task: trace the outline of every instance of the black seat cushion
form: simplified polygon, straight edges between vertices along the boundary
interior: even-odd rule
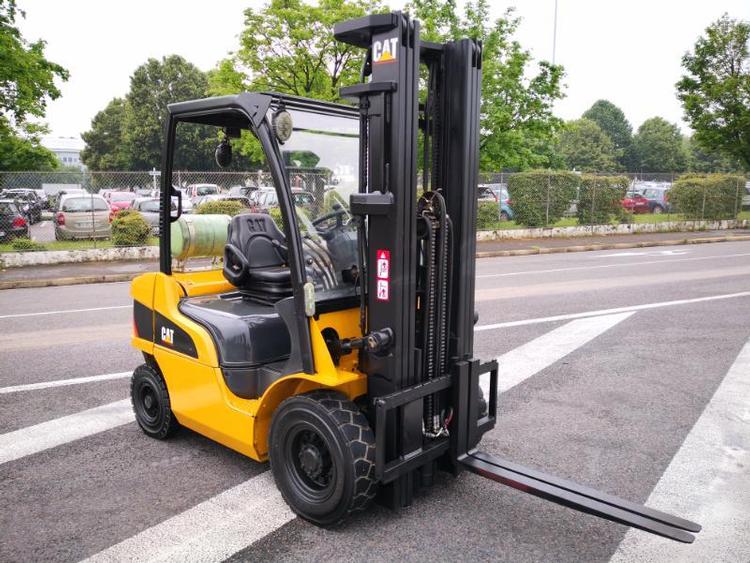
[[[287,326],[273,306],[260,303],[246,298],[238,292],[228,294],[185,298],[180,301],[179,308],[183,314],[205,327],[211,334],[216,345],[220,364],[224,368],[249,368],[286,360],[290,355],[291,341]]]
[[[223,272],[226,279],[236,287],[256,294],[287,295],[291,294],[291,275],[286,260],[285,238],[271,217],[266,214],[250,214],[236,215],[229,224],[227,242],[225,247]]]

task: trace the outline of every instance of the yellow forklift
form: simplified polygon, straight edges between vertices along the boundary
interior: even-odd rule
[[[420,488],[432,485],[436,471],[470,471],[556,503],[683,542],[692,542],[698,525],[478,451],[479,439],[497,423],[497,364],[493,361],[482,363],[473,356],[476,203],[482,43],[468,39],[439,44],[420,40],[419,23],[400,12],[369,16],[335,25],[335,39],[366,50],[359,83],[341,89],[342,97],[356,101],[349,106],[272,93],[245,93],[169,105],[161,172],[160,271],[141,275],[132,282],[134,305],[134,344],[146,361],[132,374],[131,395],[137,422],[148,436],[164,440],[182,425],[260,462],[269,460],[275,481],[288,505],[303,518],[320,525],[335,525],[375,500],[395,509],[409,505]],[[175,170],[179,128],[188,124],[210,131],[218,166],[232,166],[232,145],[251,142],[262,150],[279,208],[233,216],[183,214],[183,195]],[[304,166],[316,170],[317,181],[301,180]],[[418,161],[422,169],[421,196],[417,184]],[[191,270],[185,266],[192,259],[204,267]],[[300,192],[314,199],[300,204]]]

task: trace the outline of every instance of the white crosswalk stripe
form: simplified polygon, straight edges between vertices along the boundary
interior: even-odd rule
[[[134,417],[129,399],[125,399],[45,422],[0,435],[0,465],[51,448],[115,428],[133,421]]]
[[[0,394],[6,394],[66,386],[128,378],[132,375],[132,371],[122,372],[91,376],[86,376],[75,378],[42,382],[4,387],[0,388]]]
[[[704,527],[692,545],[677,544],[636,530],[629,530],[611,561],[618,563],[641,561],[750,561],[750,489],[747,485],[750,480],[750,341],[748,341],[654,489],[646,504],[656,508],[663,508],[699,523]]]

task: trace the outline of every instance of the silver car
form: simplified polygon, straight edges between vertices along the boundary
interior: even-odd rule
[[[159,235],[160,198],[144,198],[142,199],[137,199],[133,204],[133,209],[139,212],[144,219],[149,223],[152,232],[155,236]],[[172,212],[177,211],[177,198],[172,196],[172,201],[171,208]]]
[[[55,240],[63,240],[83,238],[109,238],[111,234],[111,209],[105,198],[96,194],[81,195],[75,194],[71,195],[67,194],[60,198],[54,220]]]

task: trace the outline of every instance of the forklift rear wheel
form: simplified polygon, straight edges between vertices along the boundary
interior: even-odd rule
[[[318,525],[331,526],[343,521],[354,512],[364,509],[374,497],[376,492],[375,469],[375,438],[366,418],[355,404],[339,393],[325,390],[317,390],[287,398],[274,413],[270,432],[269,449],[271,468],[276,482],[286,502],[300,516]]]
[[[172,412],[167,387],[160,373],[150,366],[144,364],[136,367],[131,380],[131,400],[136,419],[143,432],[149,436],[158,439],[165,439],[172,435],[178,429],[179,424]]]

